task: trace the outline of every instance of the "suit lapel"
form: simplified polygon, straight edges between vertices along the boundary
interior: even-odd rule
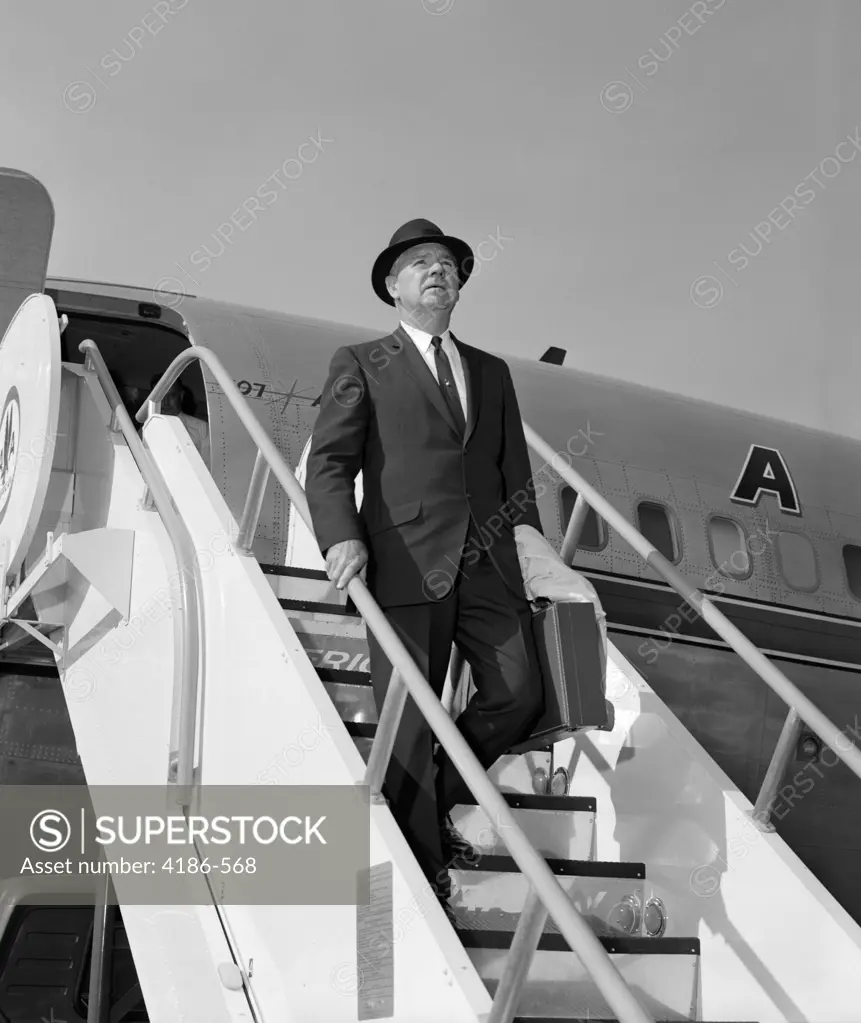
[[[433,374],[409,336],[399,324],[393,335],[401,344],[403,353],[405,357],[403,364],[407,371],[433,406],[438,410],[453,431],[459,436],[460,433]]]
[[[480,410],[481,392],[481,379],[482,375],[480,362],[467,354],[467,348],[451,332],[451,337],[455,344],[460,355],[466,385],[467,403],[467,417],[466,432],[464,438],[464,447],[468,443],[475,428]]]

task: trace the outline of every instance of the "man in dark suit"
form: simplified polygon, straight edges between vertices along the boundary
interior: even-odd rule
[[[341,589],[367,564],[367,585],[437,695],[443,691],[453,641],[471,666],[476,692],[456,724],[485,769],[529,733],[543,710],[543,692],[514,537],[514,525],[523,523],[541,530],[518,405],[508,367],[501,359],[458,341],[448,330],[450,317],[475,262],[469,246],[424,219],[400,227],[372,269],[372,285],[379,298],[399,311],[400,326],[380,341],[342,347],[335,353],[322,395],[307,466],[306,490],[314,531],[332,581]],[[446,815],[469,791],[442,749],[433,763],[433,736],[413,700],[408,697],[384,789],[394,815],[444,906],[451,890],[447,869],[460,839]],[[369,632],[372,678],[378,711],[382,709],[392,666]],[[363,473],[363,504],[357,511],[354,488],[358,472]]]

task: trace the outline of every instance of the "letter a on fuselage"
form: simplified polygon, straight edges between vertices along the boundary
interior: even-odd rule
[[[800,504],[795,486],[784,460],[778,450],[752,444],[739,477],[731,495],[731,501],[752,506],[758,505],[762,493],[771,493],[777,497],[781,511],[788,514],[801,515]]]

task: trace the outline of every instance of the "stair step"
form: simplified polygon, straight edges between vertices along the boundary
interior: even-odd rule
[[[645,864],[587,860],[550,859],[546,861],[569,900],[597,935],[626,937],[643,935],[643,919]],[[511,932],[516,928],[528,896],[529,883],[511,856],[490,855],[477,858],[475,862],[458,861],[457,868],[449,871],[453,881],[450,905],[456,917],[470,928]],[[545,933],[558,933],[558,926],[548,917],[544,926]]]
[[[328,574],[323,570],[316,570],[303,568],[260,563],[260,567],[263,573],[267,575],[280,576],[304,579],[314,579],[324,581],[328,581]]]
[[[646,869],[644,863],[609,861],[585,860],[571,860],[556,858],[546,858],[546,864],[556,876],[627,879],[646,879]],[[467,871],[520,874],[520,868],[512,857],[498,854],[491,854],[482,857],[473,863],[463,864],[460,869]]]
[[[359,721],[376,725],[378,721],[378,712],[369,673],[355,670],[321,667],[316,669],[329,697],[345,724]],[[368,733],[372,737],[374,732]]]
[[[358,738],[372,740],[376,732],[376,723],[364,721],[345,721],[344,723],[348,732],[354,739]]]
[[[337,589],[326,573],[308,569],[296,570],[283,569],[278,566],[269,566],[269,572],[264,569],[267,580],[275,595],[279,598],[345,605],[349,599],[345,591]]]
[[[340,718],[347,725],[354,722],[362,722],[376,726],[378,721],[378,714],[372,688],[368,685],[345,684],[334,682],[324,682],[324,687]]]
[[[590,812],[594,814],[597,809],[597,803],[594,797],[557,796],[553,795],[518,793],[507,792],[503,794],[506,801],[511,808],[557,812]],[[466,796],[460,805],[467,806],[477,806],[476,800],[470,796]]]
[[[690,1020],[696,1018],[698,963],[701,943],[695,938],[656,938],[599,936],[599,940],[637,999],[654,1018],[662,1020]],[[613,1013],[577,957],[560,934],[545,933],[541,938],[522,989],[518,1011],[521,1021],[554,1020],[577,1018],[613,1020]],[[504,972],[513,935],[511,931],[458,928],[457,933],[492,997]]]
[[[320,665],[316,671],[323,682],[360,687],[365,689],[371,686],[371,676],[369,672],[355,670],[336,668]]]
[[[597,801],[591,797],[551,796],[504,792],[503,795],[520,827],[524,830],[539,853],[548,859],[589,860],[593,858],[593,835]],[[507,848],[482,809],[471,799],[452,808],[451,819],[460,833],[480,855],[507,855]]]
[[[600,936],[599,940],[608,954],[625,955],[700,956],[700,939],[692,937],[651,938],[639,936]],[[457,933],[465,948],[505,950],[509,949],[513,935],[510,931],[482,929],[457,928]],[[555,952],[572,952],[571,948],[562,934],[542,934],[538,946],[538,951]]]
[[[330,616],[340,616],[352,619],[356,619],[361,617],[358,611],[345,605],[311,600],[304,600],[279,597],[279,602],[282,608],[310,614],[318,614]]]

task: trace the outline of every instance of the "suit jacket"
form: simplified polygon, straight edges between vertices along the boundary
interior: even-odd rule
[[[524,591],[513,531],[516,524],[528,524],[541,531],[526,444],[510,371],[503,360],[452,338],[460,353],[467,385],[468,421],[462,439],[434,376],[406,332],[400,326],[394,333],[377,341],[343,347],[334,354],[322,394],[307,465],[306,492],[316,538],[323,555],[333,544],[350,539],[362,539],[369,549],[368,587],[382,607],[415,604],[442,599],[449,593],[462,564],[466,573],[479,557],[479,546],[487,550],[506,587],[522,598]],[[358,511],[353,490],[358,472],[363,472],[363,504]],[[479,539],[466,542],[471,517]]]

